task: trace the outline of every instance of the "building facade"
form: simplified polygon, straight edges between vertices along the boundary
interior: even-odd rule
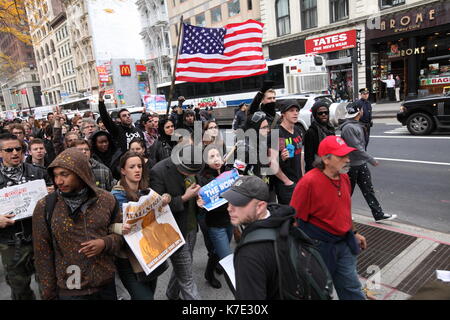
[[[98,95],[100,88],[114,90],[114,94],[119,102],[118,105],[139,105],[141,99],[138,91],[128,92],[117,84],[123,82],[122,77],[127,77],[110,69],[112,60],[117,59],[126,62],[132,60],[141,60],[145,58],[144,46],[140,38],[141,29],[139,16],[136,4],[132,1],[106,0],[89,1],[85,0],[63,0],[67,17],[67,27],[71,42],[71,49],[74,61],[73,66],[75,70],[77,91],[90,98],[90,105],[94,110],[98,104]],[[101,83],[97,67],[108,69],[108,81]],[[120,79],[115,79],[115,74],[119,74]],[[134,69],[134,64],[129,66]],[[118,98],[120,94],[124,98]]]
[[[167,2],[163,0],[140,0],[136,2],[140,14],[142,29],[141,34],[145,49],[145,59],[149,80],[149,93],[154,94],[157,92],[157,84],[171,81],[171,62],[173,58],[172,50],[169,31],[169,20],[167,12]]]
[[[448,53],[449,43],[449,5],[448,1],[424,0],[380,0],[376,1],[362,0],[302,0],[298,1],[286,0],[261,0],[261,19],[265,26],[265,32],[263,40],[265,56],[271,59],[314,52],[323,55],[327,61],[327,68],[330,74],[330,90],[343,99],[357,99],[357,89],[367,87],[371,89],[371,97],[373,101],[384,102],[387,98],[385,81],[389,74],[399,75],[402,81],[401,98],[439,92],[443,85],[449,81]]]
[[[53,0],[49,1],[41,0],[29,0],[26,6],[28,19],[30,23],[30,32],[36,59],[42,93],[42,104],[47,105],[56,104],[61,102],[61,96],[62,82],[60,63],[56,48],[56,34],[52,23],[56,17],[60,16],[63,12],[62,4],[60,0]]]
[[[37,105],[41,105],[39,78],[32,46],[25,44],[9,33],[0,33],[0,52],[4,55],[8,57],[12,64],[8,70],[4,70],[0,76],[1,95],[3,96],[1,111],[11,110],[27,112],[31,108]]]
[[[400,77],[402,81],[401,90],[401,96],[406,99],[433,94],[441,94],[445,87],[450,87],[450,1],[406,1],[406,3],[381,11],[379,17],[370,24],[366,24],[366,48],[368,59],[366,66],[368,86],[373,90],[376,99],[382,101],[387,99],[384,83],[379,80],[386,79],[389,74]]]

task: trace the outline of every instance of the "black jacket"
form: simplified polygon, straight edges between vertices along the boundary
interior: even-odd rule
[[[108,132],[104,131],[98,131],[93,134],[91,138],[92,147],[92,158],[93,158],[103,164],[111,170],[113,176],[116,180],[120,180],[121,176],[120,175],[119,165],[120,159],[123,153],[115,144],[111,136]],[[99,151],[97,147],[96,142],[97,138],[102,135],[105,135],[109,142],[109,147],[108,151],[104,153]]]
[[[14,245],[14,235],[17,233],[22,232],[26,242],[31,242],[32,224],[32,218],[27,218],[22,220],[18,221],[13,225],[2,229],[0,229],[0,243],[3,244]],[[31,164],[23,163],[24,169],[23,177],[26,177],[27,182],[35,180],[44,179],[47,186],[53,185],[51,179],[45,169],[39,166]],[[17,185],[16,183],[5,176],[0,172],[0,190],[8,186]]]
[[[230,217],[228,211],[228,204],[223,204],[223,205],[213,210],[209,211],[205,209],[200,209],[205,215],[205,222],[208,227],[224,228],[230,225]],[[219,174],[216,170],[212,169],[207,165],[204,170],[198,175],[198,182],[202,187],[206,185],[213,180],[219,176]],[[225,167],[221,167],[221,173],[225,171]]]
[[[304,148],[305,171],[305,173],[312,169],[313,169],[313,163],[318,150],[318,147],[321,141],[321,136],[318,130],[319,130],[317,122],[313,121],[306,132],[303,140]]]
[[[273,242],[268,241],[266,242],[251,243],[243,245],[238,245],[234,254],[234,264],[236,280],[236,300],[274,300],[280,298],[277,266]],[[251,231],[260,228],[278,228],[285,220],[290,219],[295,215],[295,210],[290,206],[275,204],[270,204],[268,207],[271,216],[266,219],[256,221],[246,226],[242,234],[241,242]]]
[[[181,199],[185,192],[185,187],[184,176],[178,172],[170,157],[154,165],[150,173],[150,188],[161,195],[167,193],[171,195],[172,199],[169,205],[173,215],[183,235],[186,236],[187,231],[188,217],[187,213],[189,201],[183,203]]]
[[[144,140],[143,132],[139,129],[133,126],[129,127],[121,125],[116,124],[111,118],[109,114],[106,109],[105,103],[99,100],[99,112],[103,122],[106,128],[110,134],[114,137],[117,142],[117,146],[121,149],[122,153],[127,152],[129,143],[133,138],[140,138]]]
[[[174,142],[170,142],[164,139],[160,138],[155,141],[155,142],[151,147],[149,151],[149,159],[151,159],[153,163],[157,163],[165,159],[170,157],[173,147],[176,143],[174,140]]]
[[[233,123],[233,130],[242,129],[244,129],[245,123],[246,123],[247,115],[245,111],[239,110],[238,110],[235,115],[235,117]]]

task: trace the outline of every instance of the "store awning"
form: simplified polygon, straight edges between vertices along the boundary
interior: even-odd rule
[[[334,59],[330,60],[326,60],[326,66],[330,66],[346,64],[351,63],[351,57],[344,57],[346,58]]]

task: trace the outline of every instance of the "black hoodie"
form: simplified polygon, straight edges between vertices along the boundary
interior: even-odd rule
[[[108,132],[99,130],[95,132],[91,137],[92,151],[92,158],[93,158],[108,167],[111,171],[115,179],[120,180],[120,171],[118,167],[119,165],[120,158],[123,153],[117,147],[112,139],[111,135]],[[109,142],[109,148],[107,152],[103,152],[99,151],[96,145],[96,141],[99,136],[106,136]]]
[[[266,241],[238,246],[234,254],[234,265],[236,277],[236,300],[274,300],[280,297],[277,266],[273,243],[270,241]],[[259,228],[276,228],[282,225],[284,221],[294,218],[295,211],[292,207],[285,205],[274,204],[267,206],[271,216],[265,219],[258,220],[247,225],[242,234],[242,240],[252,231]]]
[[[134,138],[140,138],[144,141],[144,136],[142,131],[136,127],[132,125],[130,127],[120,124],[116,124],[111,118],[106,109],[106,107],[103,101],[99,101],[99,112],[103,122],[106,128],[111,135],[114,136],[117,142],[117,146],[121,149],[122,153],[126,152],[128,148],[129,142]]]
[[[162,119],[159,121],[158,128],[159,138],[154,142],[149,151],[149,159],[152,159],[153,163],[157,163],[169,157],[173,148],[177,143],[177,141],[171,141],[172,136],[165,134],[164,125],[169,121],[174,121],[170,119]]]

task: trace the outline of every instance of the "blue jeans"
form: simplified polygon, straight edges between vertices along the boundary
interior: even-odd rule
[[[120,279],[130,295],[132,300],[153,300],[156,288],[157,282],[157,278],[147,282],[142,282],[138,281],[137,277],[133,270],[131,265],[128,259],[117,258],[116,265]]]
[[[214,248],[214,253],[221,259],[222,259],[232,253],[230,246],[230,242],[232,237],[233,231],[233,226],[230,224],[229,226],[220,228],[216,227],[208,227],[208,234],[210,239],[213,244]]]
[[[365,300],[365,296],[362,291],[356,268],[357,264],[357,257],[351,252],[349,246],[343,241],[336,244],[336,251],[337,259],[335,272],[331,274],[334,286],[340,300]],[[318,247],[322,255],[320,243]]]

